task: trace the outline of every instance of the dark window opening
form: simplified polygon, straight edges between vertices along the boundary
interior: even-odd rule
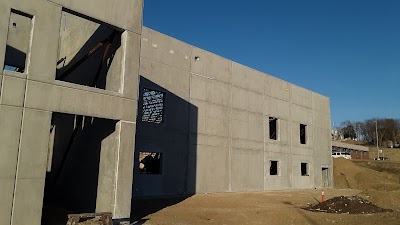
[[[163,116],[164,100],[165,93],[163,92],[148,89],[144,88],[143,96],[142,117],[142,121],[144,122],[160,124],[163,120]]]
[[[278,138],[277,131],[278,131],[277,127],[278,123],[278,119],[273,117],[269,117],[269,138],[273,140],[277,140]]]
[[[308,164],[306,163],[301,163],[301,175],[304,176],[309,176],[308,169]]]
[[[302,144],[306,144],[306,129],[307,125],[301,124],[300,125],[300,143]]]
[[[8,32],[6,44],[6,48],[4,66],[4,70],[12,71],[22,73],[26,72],[27,57],[29,54],[31,40],[32,22],[33,17],[29,15],[19,11],[11,9],[11,11],[8,28]]]
[[[278,175],[278,161],[270,161],[270,175]]]
[[[147,152],[140,152],[139,155],[139,168],[140,174],[161,174],[162,154],[163,153]]]
[[[123,51],[121,45],[121,31],[115,29],[109,25],[96,20],[74,12],[67,10],[62,12],[61,25],[59,41],[59,48],[57,62],[56,80],[102,89],[119,92],[122,81],[122,63]]]

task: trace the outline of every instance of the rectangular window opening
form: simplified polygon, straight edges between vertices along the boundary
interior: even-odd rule
[[[62,13],[57,64],[56,80],[117,92],[119,92],[122,81],[122,65],[123,49],[121,45],[121,31],[117,30],[113,27],[107,24],[65,9]]]
[[[6,44],[6,49],[4,65],[4,70],[12,71],[21,73],[25,73],[27,65],[28,57],[30,50],[31,37],[32,29],[32,20],[33,16],[31,16],[25,13],[12,9],[11,12],[8,27],[8,32]]]
[[[307,126],[308,125],[300,124],[300,143],[302,144],[306,144],[306,130]]]
[[[271,160],[270,163],[270,175],[279,175],[279,170],[278,161],[275,161]]]
[[[269,138],[273,140],[278,140],[278,119],[274,117],[269,117]]]
[[[146,122],[151,123],[160,124],[163,120],[164,98],[165,94],[164,92],[144,88],[143,91],[143,95],[142,118],[142,122]]]
[[[308,167],[308,163],[301,163],[301,176],[309,176]]]
[[[152,152],[140,152],[139,155],[139,173],[142,174],[161,174],[162,157],[162,153]]]

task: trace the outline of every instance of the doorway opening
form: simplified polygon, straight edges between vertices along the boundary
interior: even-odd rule
[[[322,167],[322,187],[329,187],[329,168],[325,167]]]

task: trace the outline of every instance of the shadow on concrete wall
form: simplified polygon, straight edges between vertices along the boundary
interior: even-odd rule
[[[106,119],[79,116],[75,115],[59,113],[53,113],[52,120],[52,132],[54,132],[54,144],[51,171],[46,174],[46,179],[44,201],[43,219],[51,220],[52,215],[64,212],[64,218],[70,212],[79,213],[94,212],[96,208],[97,189],[99,168],[100,154],[102,143],[107,142],[114,132],[117,121]],[[73,136],[74,129],[76,132],[75,138],[71,139]],[[82,124],[78,123],[81,117]],[[60,208],[62,212],[58,211]]]
[[[81,47],[77,54],[71,59],[66,58],[72,56],[59,55],[61,61],[64,57],[70,63],[66,64],[64,61],[59,64],[56,74],[56,79],[71,83],[94,87],[106,90],[107,80],[113,80],[107,77],[107,76],[117,50],[121,47],[121,33],[106,25],[101,24],[97,29],[85,43]],[[79,42],[79,34],[70,34],[66,40],[61,38],[60,41],[69,42]],[[100,48],[92,54],[89,53],[100,43],[103,43],[102,47]],[[107,45],[107,39],[110,38],[111,48],[106,53]]]
[[[6,51],[5,56],[4,69],[11,67],[18,69],[18,72],[23,72],[25,71],[26,57],[26,53],[23,52],[9,45],[6,45]]]
[[[195,193],[196,181],[196,157],[197,135],[197,124],[198,116],[197,107],[166,89],[140,75],[139,96],[135,145],[135,155],[132,208],[131,219],[137,222],[143,221],[147,215],[151,214],[171,205],[177,204]],[[145,92],[153,90],[164,95],[164,99],[162,119],[162,123],[154,123],[145,121],[143,109],[144,97]],[[154,152],[162,154],[161,170],[161,174],[141,174],[140,169],[140,152]]]

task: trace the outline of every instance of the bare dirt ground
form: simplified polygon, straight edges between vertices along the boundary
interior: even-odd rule
[[[174,198],[139,200],[133,203],[133,217],[136,224],[168,224],[191,225],[216,224],[308,224],[312,225],[321,224],[383,224],[387,225],[400,224],[400,167],[399,163],[391,162],[361,161],[347,160],[343,159],[334,159],[334,175],[335,189],[324,189],[326,200],[341,196],[355,196],[360,197],[383,209],[390,209],[394,211],[371,214],[344,214],[313,212],[301,209],[308,206],[318,204],[321,199],[321,189],[313,190],[278,191],[270,192],[242,193],[231,193],[198,195],[187,198]]]
[[[230,193],[220,194],[198,195],[189,198],[177,204],[165,208],[161,210],[138,220],[137,224],[178,224],[183,225],[222,224],[230,225],[233,224],[308,224],[312,225],[321,224],[396,224],[400,224],[400,212],[398,211],[373,214],[336,214],[315,212],[307,211],[300,208],[308,204],[314,204],[318,203],[316,199],[320,200],[321,190],[302,190],[300,191],[283,191],[252,193]],[[337,196],[352,196],[357,194],[361,191],[346,189],[329,189],[325,191],[325,198],[328,199]],[[156,202],[163,200],[154,200],[153,204],[159,204]]]

